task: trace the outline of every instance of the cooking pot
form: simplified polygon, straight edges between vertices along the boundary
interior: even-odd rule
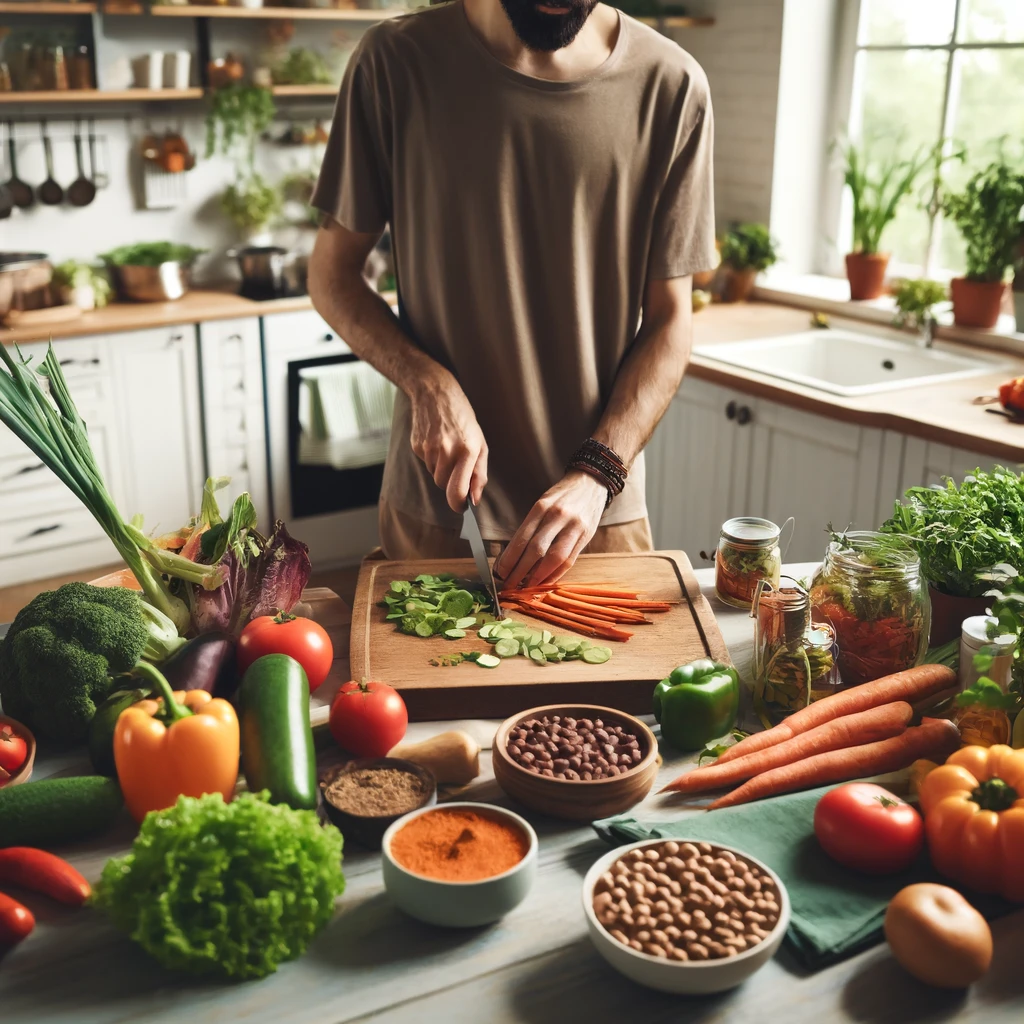
[[[24,311],[49,307],[54,304],[51,288],[53,269],[45,254],[39,253],[0,252],[0,318],[12,310]]]
[[[136,301],[149,302],[173,301],[182,298],[189,289],[191,278],[191,266],[177,261],[169,261],[154,266],[136,265],[109,265],[114,277],[117,289],[122,298]]]
[[[228,255],[236,259],[242,274],[241,294],[246,297],[259,300],[303,293],[305,289],[305,257],[279,246],[251,246],[229,251]]]

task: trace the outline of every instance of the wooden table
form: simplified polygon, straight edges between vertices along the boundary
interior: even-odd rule
[[[917,984],[897,966],[883,945],[816,974],[805,975],[783,951],[740,989],[717,996],[690,998],[664,996],[635,986],[611,970],[589,944],[581,906],[581,881],[590,864],[608,848],[588,828],[529,815],[541,839],[540,871],[535,887],[521,907],[495,926],[467,931],[444,931],[409,920],[390,904],[382,886],[379,856],[352,848],[344,855],[347,886],[336,916],[303,957],[261,982],[232,985],[199,981],[167,973],[93,911],[69,911],[27,896],[39,922],[35,933],[0,962],[0,1023],[35,1024],[262,1022],[269,1024],[339,1024],[345,1022],[476,1024],[575,1024],[582,1021],[708,1022],[791,1024],[833,1021],[904,1024],[935,1021],[1019,1022],[1024,1016],[1024,973],[1018,964],[1024,944],[1024,912],[994,922],[996,952],[992,972],[966,994],[942,992]],[[69,853],[69,858],[90,880],[97,877],[105,860],[126,850],[134,832],[127,822],[117,832]],[[714,603],[726,642],[740,667],[750,662],[751,621],[743,614]],[[81,757],[47,758],[37,765],[36,778],[86,769]],[[471,798],[507,802],[494,783],[487,754],[484,775],[473,785]],[[655,796],[636,812],[649,817],[668,816]],[[683,759],[673,758],[661,769],[662,784],[677,774]],[[467,727],[489,742],[495,723],[474,722]],[[411,726],[410,738],[423,738],[445,724]],[[697,574],[711,601],[709,571]],[[796,576],[810,567],[793,566]]]

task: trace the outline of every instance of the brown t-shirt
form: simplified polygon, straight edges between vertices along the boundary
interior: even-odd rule
[[[712,114],[706,78],[697,63],[673,42],[624,14],[610,58],[591,74],[572,81],[539,80],[506,67],[486,49],[457,1],[384,22],[368,30],[347,68],[313,205],[354,232],[378,232],[391,223],[401,320],[416,344],[455,374],[472,405],[489,446],[489,479],[481,509],[482,530],[488,539],[509,539],[539,496],[562,477],[567,460],[596,426],[636,332],[646,280],[684,276],[714,265]],[[394,507],[433,525],[457,529],[461,522],[410,447],[410,405],[398,395],[383,494]],[[603,517],[604,526],[645,516],[643,457],[636,460],[625,489]]]

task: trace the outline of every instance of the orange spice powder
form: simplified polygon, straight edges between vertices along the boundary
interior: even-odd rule
[[[391,855],[397,863],[411,872],[444,881],[468,882],[490,878],[508,871],[524,858],[529,848],[529,840],[522,830],[513,824],[465,809],[438,809],[415,817],[393,836],[390,846]]]

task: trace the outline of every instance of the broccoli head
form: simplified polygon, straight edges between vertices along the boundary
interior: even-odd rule
[[[77,582],[40,594],[19,612],[0,646],[0,697],[5,713],[23,722],[41,738],[64,744],[84,742],[96,707],[112,690],[114,675],[131,671],[141,659],[162,661],[182,642],[170,620],[127,588],[101,588]]]

